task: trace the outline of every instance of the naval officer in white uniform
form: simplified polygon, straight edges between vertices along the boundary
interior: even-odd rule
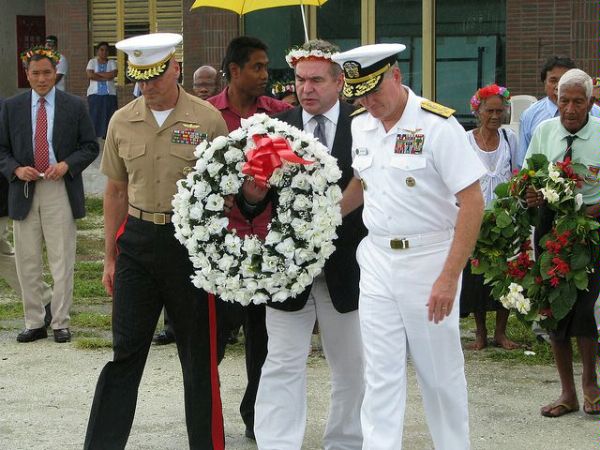
[[[356,48],[332,57],[343,67],[345,74],[344,96],[357,99],[367,111],[352,121],[354,179],[350,182],[342,202],[342,213],[346,214],[364,201],[363,219],[369,233],[356,250],[361,272],[359,314],[366,364],[366,390],[361,412],[364,450],[398,450],[402,448],[403,423],[406,400],[406,363],[410,353],[422,393],[429,428],[436,450],[461,450],[470,448],[466,383],[459,331],[459,310],[454,306],[459,294],[461,273],[473,248],[479,231],[484,205],[478,179],[485,173],[485,169],[469,145],[465,132],[452,114],[452,110],[419,97],[402,84],[402,75],[395,58],[406,46],[399,44],[377,44]]]

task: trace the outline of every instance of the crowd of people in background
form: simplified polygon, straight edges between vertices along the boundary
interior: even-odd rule
[[[510,88],[495,83],[478,87],[469,102],[478,125],[466,133],[448,109],[424,100],[403,84],[396,58],[405,46],[394,44],[369,45],[342,53],[334,44],[318,40],[303,45],[308,56],[291,59],[291,77],[269,83],[269,48],[257,38],[242,36],[230,41],[220,70],[204,64],[193,73],[192,92],[185,93],[174,51],[181,39],[149,34],[120,41],[115,47],[129,55],[128,78],[134,82],[139,97],[118,110],[117,68],[108,42],[99,42],[87,66],[87,105],[79,98],[64,92],[68,65],[55,36],[47,36],[44,48],[33,49],[22,58],[31,89],[0,104],[0,274],[23,300],[25,328],[16,339],[24,343],[46,338],[49,326],[57,343],[69,342],[76,240],[75,220],[85,215],[82,172],[103,151],[101,170],[109,178],[104,198],[105,248],[104,286],[113,298],[113,358],[99,375],[84,446],[91,450],[107,444],[125,447],[134,416],[138,388],[152,340],[159,345],[177,343],[184,376],[185,407],[190,448],[222,448],[224,443],[216,367],[243,328],[248,383],[240,407],[246,438],[256,440],[259,449],[301,449],[306,419],[306,365],[312,331],[318,321],[324,352],[331,369],[331,406],[323,442],[325,449],[401,448],[406,389],[406,357],[410,354],[422,384],[425,408],[435,448],[468,449],[467,393],[458,319],[473,314],[476,328],[472,351],[488,347],[487,312],[496,312],[492,344],[510,352],[523,346],[509,337],[509,311],[491,296],[491,288],[465,264],[478,233],[482,208],[494,202],[496,186],[507,181],[535,152],[562,161],[564,130],[577,137],[567,150],[590,166],[600,167],[600,106],[590,103],[598,100],[600,87],[568,57],[549,57],[539,72],[545,95],[522,113],[518,134],[503,125],[510,111]],[[261,305],[209,301],[188,281],[193,269],[186,252],[173,236],[170,207],[177,181],[193,165],[196,129],[205,131],[209,140],[230,133],[255,112],[270,115],[313,134],[340,163],[343,219],[335,251],[324,271],[304,293],[284,303]],[[600,414],[600,395],[596,375],[599,328],[593,314],[600,283],[596,280],[565,323],[549,335],[561,383],[561,396],[541,409],[542,416],[555,417],[579,410],[572,363],[571,337],[576,337],[582,359],[583,410],[589,414]],[[267,235],[275,197],[248,181],[227,214],[238,235]],[[178,156],[167,151],[183,117],[191,133]],[[600,189],[595,185],[584,189],[584,199],[593,217],[599,216]],[[389,234],[415,236],[410,250],[398,254]],[[47,252],[53,287],[43,282],[42,246]],[[393,178],[381,168],[386,165],[402,169],[402,176]],[[417,131],[425,134],[431,157],[416,140]],[[14,246],[8,241],[8,216],[13,220]],[[530,194],[528,207],[542,206],[536,194]],[[405,213],[418,218],[412,225],[404,222]],[[164,328],[155,334],[160,315],[164,315]],[[392,153],[384,157],[377,150],[390,147]],[[426,245],[436,246],[430,253],[419,250]],[[19,131],[27,123],[30,134]],[[428,314],[418,315],[427,303]],[[392,200],[385,190],[398,193]],[[157,262],[155,248],[162,248]]]

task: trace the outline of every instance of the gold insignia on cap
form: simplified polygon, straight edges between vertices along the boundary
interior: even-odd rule
[[[447,107],[429,100],[423,100],[421,103],[421,107],[422,109],[447,119],[455,113],[454,109]]]
[[[407,177],[405,181],[408,187],[414,187],[416,184],[416,180],[412,177]]]
[[[344,73],[345,72],[346,77],[352,79],[361,77],[360,76],[360,68],[361,68],[360,64],[354,61],[348,61],[343,64]]]
[[[362,107],[361,107],[350,114],[350,117],[354,117],[366,112],[367,111],[366,108]]]
[[[136,57],[140,57],[142,55],[142,51],[140,50],[135,50],[134,49],[133,54]]]
[[[136,81],[143,81],[151,79],[159,76],[166,70],[168,61],[174,56],[174,52],[169,54],[164,58],[156,63],[145,65],[138,65],[134,64],[130,61],[128,61],[127,74],[128,77]],[[137,50],[134,51],[134,55],[136,51],[141,53],[141,51]]]

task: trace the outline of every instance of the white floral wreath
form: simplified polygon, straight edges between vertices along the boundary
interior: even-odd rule
[[[336,161],[313,136],[285,123],[262,114],[257,114],[248,119],[242,119],[240,128],[232,132],[226,137],[219,137],[210,143],[204,142],[197,146],[195,154],[198,158],[194,171],[178,182],[178,191],[173,200],[175,236],[187,249],[194,267],[193,284],[228,301],[236,301],[244,305],[265,303],[269,298],[273,301],[283,301],[304,291],[322,269],[326,260],[334,250],[332,242],[336,235],[336,227],[341,224],[340,206],[341,190],[336,183],[341,174]],[[313,163],[304,165],[282,160],[282,165],[275,169],[268,181],[271,188],[276,190],[278,201],[264,243],[255,234],[240,238],[235,230],[227,231],[229,221],[224,212],[224,197],[240,191],[245,175],[246,156],[253,150],[255,136],[274,138],[285,138],[296,155]]]

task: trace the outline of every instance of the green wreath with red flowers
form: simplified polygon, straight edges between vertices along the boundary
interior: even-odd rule
[[[599,222],[586,214],[581,195],[577,191],[584,179],[587,169],[584,165],[571,162],[568,158],[563,162],[549,162],[544,155],[535,154],[528,161],[528,168],[518,172],[507,182],[500,185],[495,190],[496,198],[489,209],[485,212],[479,237],[471,259],[472,274],[483,274],[485,283],[492,286],[492,296],[501,302],[505,308],[515,311],[518,317],[527,322],[538,321],[541,326],[549,330],[555,329],[558,322],[570,311],[577,299],[577,291],[587,289],[589,274],[596,270],[594,265],[599,255]],[[532,226],[537,226],[537,209],[526,207],[525,194],[529,186],[541,192],[548,208],[555,213],[551,230],[540,239],[541,253],[535,259],[531,242]]]

